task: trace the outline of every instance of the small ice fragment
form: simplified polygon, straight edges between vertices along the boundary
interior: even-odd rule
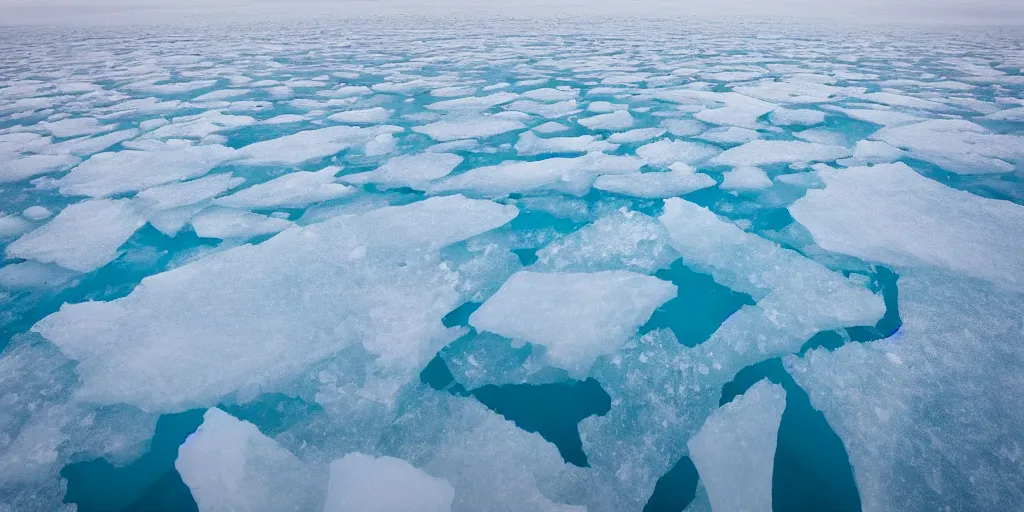
[[[233,194],[217,199],[216,204],[236,208],[256,209],[265,208],[301,208],[314,203],[326,201],[349,195],[355,192],[355,188],[335,182],[335,176],[341,169],[332,165],[318,171],[298,171],[289,173],[265,182],[245,188]]]
[[[37,205],[26,208],[22,213],[25,218],[36,221],[45,219],[51,216],[52,212],[48,209],[42,206]]]
[[[444,480],[430,475],[401,459],[386,456],[377,458],[359,453],[350,453],[331,463],[327,494],[323,512],[353,512],[357,511],[372,512],[450,512],[455,493],[451,485]]]
[[[613,112],[580,119],[578,121],[579,124],[591,130],[609,130],[614,131],[625,130],[631,127],[634,123],[634,119],[627,110],[618,110]]]
[[[756,167],[743,166],[745,167],[738,167],[728,172],[724,173],[722,182],[719,187],[724,190],[735,190],[740,191],[761,190],[772,186],[772,181],[764,171]]]

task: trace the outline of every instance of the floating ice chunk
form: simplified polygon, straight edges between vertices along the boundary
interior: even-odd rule
[[[22,217],[13,215],[0,215],[0,238],[8,238],[20,235],[32,229],[33,225]]]
[[[102,151],[116,144],[127,141],[137,135],[138,131],[134,129],[129,129],[108,133],[103,135],[92,137],[83,137],[69,140],[53,145],[49,150],[57,154],[65,154],[85,157]]]
[[[899,107],[906,107],[925,110],[935,110],[940,111],[949,110],[949,107],[942,103],[915,97],[887,92],[873,92],[860,95],[859,97],[868,101],[885,105]]]
[[[143,121],[139,122],[139,129],[144,132],[148,132],[166,125],[170,123],[170,121],[164,118],[157,118]]]
[[[1007,286],[1024,286],[1024,255],[1018,249],[1018,241],[1024,238],[1024,207],[1008,201],[988,199],[951,188],[922,176],[901,162],[817,174],[827,186],[822,190],[812,190],[789,207],[792,216],[810,231],[817,245],[827,250],[895,266],[938,266]]]
[[[906,154],[901,150],[881,141],[861,140],[856,143],[853,154],[853,158],[859,161],[872,164],[893,162],[903,157]]]
[[[281,114],[265,120],[261,121],[264,124],[276,125],[277,124],[286,124],[302,122],[306,120],[305,116],[294,114]]]
[[[480,149],[480,143],[473,139],[465,139],[441,143],[438,143],[428,147],[425,151],[429,152],[442,153],[456,151],[472,151]]]
[[[387,125],[362,128],[349,126],[339,126],[303,131],[273,139],[251,144],[237,150],[242,163],[253,165],[272,166],[279,165],[297,165],[307,161],[322,158],[352,147],[366,144],[379,136],[403,131],[399,127]]]
[[[627,110],[630,106],[626,104],[616,104],[605,101],[595,101],[588,104],[587,110],[591,112],[606,113],[622,110]]]
[[[218,132],[253,124],[257,121],[249,116],[241,116],[225,114],[219,111],[209,111],[200,114],[174,118],[171,123],[151,131],[147,136],[161,139],[174,138],[182,138],[199,139]]]
[[[475,168],[461,174],[449,177],[431,186],[427,191],[433,194],[461,191],[472,192],[486,196],[499,197],[514,193],[548,190],[581,196],[588,192],[594,180],[601,174],[625,174],[638,172],[644,162],[635,157],[610,155],[602,153],[592,153],[580,157],[570,158],[552,158],[536,161],[508,161],[497,165]]]
[[[2,160],[0,164],[0,183],[16,182],[40,175],[66,170],[78,164],[81,160],[75,156],[67,155],[57,155],[35,154]]]
[[[440,101],[426,105],[426,109],[437,110],[486,110],[492,107],[511,102],[520,96],[516,94],[508,92],[498,92],[493,94],[484,96],[472,96]]]
[[[382,107],[373,107],[366,109],[342,111],[328,116],[329,120],[342,123],[359,124],[372,124],[384,122],[391,116],[391,111]]]
[[[743,85],[732,88],[737,93],[774,103],[795,104],[830,103],[846,97],[864,92],[865,88],[849,87],[840,87],[803,80],[778,81],[770,80],[765,80],[753,85]]]
[[[349,361],[360,369],[362,386],[356,391],[365,399],[390,404],[397,389],[416,376],[429,359],[456,334],[443,326],[440,319],[464,301],[456,289],[456,277],[436,257],[437,250],[499,226],[516,217],[517,208],[452,195],[350,216],[344,215],[301,228],[292,228],[260,244],[235,247],[145,279],[128,295],[113,301],[67,304],[32,327],[76,361],[83,384],[80,397],[99,404],[128,403],[149,411],[175,411],[214,404],[231,392],[268,392],[300,375],[313,365],[355,344],[366,357]]]
[[[541,134],[547,134],[561,132],[569,129],[568,127],[556,122],[550,121],[533,128],[533,132],[534,131]]]
[[[462,157],[448,153],[424,153],[411,155],[403,155],[392,158],[375,170],[361,173],[346,175],[339,178],[340,181],[351,184],[362,184],[373,183],[383,188],[394,188],[407,187],[417,190],[425,190],[429,182],[442,178],[448,175],[463,161]]]
[[[521,100],[510,103],[505,107],[511,111],[516,111],[539,116],[550,119],[560,118],[578,112],[576,100],[571,100],[573,99],[555,103],[546,103],[529,100]]]
[[[713,510],[767,512],[772,511],[772,480],[777,436],[782,415],[786,405],[786,394],[781,386],[762,380],[750,388],[746,392],[711,415],[700,430],[688,443],[690,455],[706,490]]]
[[[771,112],[769,117],[772,123],[779,126],[792,126],[796,125],[805,126],[811,126],[823,123],[825,118],[825,113],[821,111],[808,109],[799,109],[793,110],[780,108]]]
[[[1018,107],[1001,110],[984,116],[983,118],[990,120],[1006,121],[1019,122],[1024,121],[1024,107]]]
[[[695,95],[693,99],[705,105],[724,102],[725,106],[705,109],[694,114],[693,118],[710,124],[745,127],[755,129],[759,126],[758,119],[762,116],[775,109],[777,105],[734,93],[711,93],[703,91],[686,91]]]
[[[869,108],[844,108],[831,105],[821,107],[829,110],[841,113],[851,118],[876,124],[886,126],[904,124],[916,122],[923,120],[920,116],[894,111]]]
[[[272,180],[245,188],[231,195],[220,198],[215,201],[219,205],[237,208],[255,209],[268,208],[302,208],[314,203],[326,201],[349,195],[356,191],[353,187],[335,182],[335,176],[341,169],[332,165],[319,171],[300,171],[288,173]]]
[[[78,117],[65,119],[53,122],[40,122],[37,126],[42,130],[59,138],[67,138],[100,133],[114,129],[115,125],[101,125],[95,118],[87,117]]]
[[[325,482],[322,473],[307,465],[274,440],[261,433],[252,423],[235,418],[216,408],[211,408],[204,415],[203,424],[179,447],[175,468],[190,491],[200,510],[207,512],[260,511],[271,512],[285,511],[304,512],[320,509]]]
[[[198,203],[212,198],[244,182],[242,178],[233,177],[230,173],[209,176],[185,182],[175,183],[147,189],[140,192],[136,195],[137,205],[141,208],[146,208],[154,210],[166,210]]]
[[[443,142],[465,139],[486,138],[501,134],[527,128],[521,121],[489,117],[480,117],[471,119],[451,120],[443,120],[421,126],[414,127],[413,131],[425,134],[435,140]]]
[[[519,155],[524,156],[558,153],[584,153],[594,151],[614,151],[619,145],[598,139],[592,135],[584,135],[572,137],[541,138],[529,131],[521,134],[514,148]]]
[[[192,99],[193,102],[202,102],[219,101],[244,96],[252,91],[248,89],[222,89],[203,94]]]
[[[384,155],[393,152],[397,146],[397,139],[390,133],[381,133],[365,143],[363,150],[364,155],[371,157]]]
[[[830,161],[850,156],[852,152],[847,148],[841,146],[821,144],[801,141],[755,140],[727,150],[711,160],[712,164],[739,167],[769,165],[778,163]]]
[[[792,133],[792,135],[797,138],[809,142],[817,144],[836,146],[849,146],[848,141],[845,134],[824,128],[813,128]]]
[[[691,166],[678,162],[671,165],[669,172],[651,172],[622,175],[612,175],[600,176],[594,183],[594,188],[625,195],[646,198],[663,198],[681,196],[702,189],[714,186],[716,182],[713,178],[705,174],[695,172]]]
[[[677,162],[681,162],[691,165],[697,164],[715,156],[719,152],[715,148],[707,145],[686,141],[666,139],[662,139],[639,147],[636,151],[636,155],[641,158],[649,165],[665,167]]]
[[[548,213],[557,218],[572,220],[576,222],[581,222],[589,219],[590,208],[588,204],[585,200],[557,195],[551,195],[547,196],[529,196],[521,198],[517,203],[529,211],[540,211]]]
[[[363,86],[342,85],[330,90],[317,91],[317,96],[339,99],[373,94],[370,88]]]
[[[447,87],[442,87],[431,90],[429,94],[433,97],[447,98],[454,97],[466,96],[474,94],[476,92],[476,88],[463,86],[451,86]]]
[[[677,198],[665,199],[664,212],[659,219],[669,232],[672,244],[692,269],[712,275],[715,281],[736,291],[749,294],[757,301],[756,306],[744,306],[727,319],[709,339],[695,348],[694,357],[703,354],[702,365],[728,379],[744,366],[799,350],[803,343],[818,332],[852,326],[874,325],[886,311],[882,299],[863,286],[791,250],[781,248],[775,243],[743,230],[706,209]]]
[[[864,511],[913,510],[1010,510],[1018,507],[1024,484],[1019,477],[1024,466],[1019,454],[1020,426],[1024,417],[1018,398],[1024,391],[1024,384],[1017,376],[1024,359],[1020,350],[1020,334],[1024,328],[1020,313],[1024,304],[1019,285],[1010,289],[948,272],[900,270],[899,304],[902,328],[890,338],[866,343],[849,343],[831,352],[824,349],[811,350],[802,358],[791,356],[783,359],[786,368],[842,440],[849,456]]]
[[[442,479],[434,477],[400,459],[389,457],[376,458],[359,453],[350,453],[330,464],[330,476],[324,512],[346,512],[350,511],[381,512],[405,511],[412,512],[450,512],[455,492],[451,485]]]
[[[76,167],[69,173],[55,182],[62,194],[101,197],[140,190],[176,181],[203,176],[215,167],[236,156],[235,150],[221,145],[183,146],[177,149],[164,151],[121,151],[96,154]]]
[[[1016,135],[995,134],[983,127],[963,119],[936,119],[913,124],[883,128],[871,135],[871,139],[883,141],[893,146],[908,151],[910,157],[930,162],[952,172],[960,174],[984,174],[1014,172],[1014,163],[1024,160],[1024,137]]]
[[[37,205],[26,208],[22,213],[25,218],[36,221],[42,220],[47,218],[51,216],[52,212],[48,209],[42,206]]]
[[[701,134],[698,138],[712,142],[723,144],[742,144],[760,138],[760,133],[755,130],[733,126],[731,127],[710,130]]]
[[[573,99],[578,96],[579,91],[575,89],[564,90],[551,88],[543,88],[526,91],[521,96],[528,99],[549,102],[555,102]]]
[[[756,167],[738,167],[730,171],[724,173],[722,182],[719,187],[724,190],[746,191],[766,189],[772,186],[772,181],[764,171]]]
[[[145,224],[145,219],[136,212],[128,200],[90,200],[68,206],[49,222],[14,241],[6,249],[7,257],[32,259],[46,263],[55,263],[63,267],[81,272],[89,272],[107,264],[119,255],[118,249],[137,230]]]
[[[287,220],[262,215],[246,211],[220,207],[216,207],[203,211],[191,219],[192,228],[198,236],[204,238],[230,239],[235,238],[246,239],[258,236],[277,233],[293,225]]]
[[[0,288],[20,290],[21,289],[52,288],[60,288],[80,274],[53,264],[46,264],[31,260],[27,260],[20,263],[6,265],[0,268]]]
[[[609,271],[593,273],[566,273],[544,274],[522,270],[514,275],[470,317],[470,324],[480,330],[545,346],[547,350],[546,355],[551,365],[566,370],[576,378],[583,378],[591,365],[600,355],[613,353],[647,320],[656,308],[676,295],[676,285],[652,277],[626,271]]]
[[[573,233],[551,243],[537,251],[538,260],[532,268],[544,271],[594,272],[608,270],[627,270],[649,274],[668,266],[680,256],[668,243],[667,233],[657,220],[641,213],[623,209],[610,215],[605,216]]]
[[[579,124],[591,130],[607,130],[616,131],[629,129],[634,123],[634,119],[627,110],[618,110],[613,112],[580,119],[578,121]]]
[[[660,124],[671,134],[678,137],[691,137],[700,134],[706,129],[706,125],[698,121],[690,119],[666,119]]]
[[[583,477],[581,469],[564,462],[555,446],[537,434],[524,431],[511,422],[488,410],[478,402],[441,393],[432,393],[421,398],[394,422],[390,430],[382,439],[386,454],[404,459],[429,474],[446,480],[455,490],[452,512],[586,512],[586,507],[565,505],[551,501],[559,492],[573,486],[575,479]],[[488,446],[486,451],[479,450],[479,446]]]
[[[662,128],[639,128],[623,132],[615,133],[610,135],[607,140],[610,142],[617,144],[642,142],[659,137],[667,131]]]

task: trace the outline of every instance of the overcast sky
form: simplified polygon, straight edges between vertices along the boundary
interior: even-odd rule
[[[529,15],[630,14],[645,16],[677,15],[758,16],[825,18],[864,23],[975,24],[1024,25],[1024,0],[663,0],[615,1],[611,0],[0,0],[0,23],[56,23],[60,24],[143,23],[222,19],[276,19],[306,16],[333,16],[408,13],[450,14],[455,13]]]

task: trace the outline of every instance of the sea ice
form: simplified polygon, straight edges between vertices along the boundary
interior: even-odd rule
[[[42,206],[37,205],[26,208],[21,214],[27,219],[37,221],[45,219],[51,216],[52,212],[48,209]]]
[[[287,220],[265,216],[247,211],[221,207],[215,207],[203,211],[194,216],[190,221],[193,229],[199,237],[206,238],[228,239],[233,238],[247,239],[258,236],[277,233],[293,225]]]
[[[440,142],[445,142],[463,139],[487,138],[512,131],[526,129],[525,125],[520,121],[489,117],[454,120],[443,120],[421,126],[414,127],[413,131],[422,133]]]
[[[384,189],[393,188],[407,187],[417,190],[425,190],[429,183],[448,175],[464,160],[460,156],[448,153],[423,153],[397,156],[390,159],[375,170],[361,173],[345,175],[339,178],[341,182],[352,184],[362,184],[373,183]]]
[[[719,187],[724,190],[745,191],[761,190],[772,186],[772,181],[764,171],[756,167],[745,166],[739,167],[724,173],[722,182]]]
[[[674,140],[665,138],[639,147],[636,151],[636,155],[645,160],[648,165],[663,167],[667,167],[674,163],[679,162],[691,165],[695,165],[715,156],[719,152],[714,147],[697,143],[679,140]]]
[[[216,408],[210,408],[204,415],[203,424],[179,447],[175,467],[182,480],[188,487],[200,510],[206,512],[264,511],[269,512],[306,512],[321,509],[325,477],[303,462],[275,441],[262,433],[252,423],[240,420]]]
[[[377,137],[403,131],[399,127],[387,125],[369,127],[337,126],[299,132],[269,140],[254,143],[243,147],[237,151],[241,163],[262,166],[279,166],[298,165],[304,162],[325,157],[353,147],[367,144]]]
[[[145,218],[136,211],[130,201],[98,199],[85,201],[68,206],[46,224],[24,235],[7,246],[6,253],[8,257],[32,259],[45,263],[55,263],[63,267],[81,272],[89,272],[105,265],[119,256],[119,247],[145,223]]]
[[[541,271],[580,272],[594,272],[608,270],[626,270],[649,274],[668,266],[680,256],[669,244],[667,233],[656,219],[638,212],[623,209],[602,217],[578,230],[545,246],[536,253],[538,260],[531,268]]]
[[[136,194],[136,204],[140,209],[161,210],[168,210],[198,203],[211,199],[222,193],[243,183],[244,179],[235,177],[229,173],[220,173],[184,182],[179,182],[146,189]]]
[[[638,172],[644,163],[636,157],[591,153],[580,157],[570,158],[551,158],[535,161],[507,161],[496,165],[475,168],[461,174],[445,178],[429,188],[428,192],[434,194],[463,191],[494,197],[516,193],[546,190],[581,196],[586,195],[597,176],[604,174],[625,174]]]
[[[556,153],[584,153],[594,151],[614,151],[619,146],[600,139],[592,135],[583,135],[575,137],[563,137],[541,138],[530,132],[523,132],[514,147],[519,156],[531,156]]]
[[[395,390],[411,377],[455,334],[441,324],[440,319],[464,301],[455,289],[457,276],[437,261],[436,250],[499,226],[517,216],[516,208],[454,195],[332,219],[321,223],[288,230],[260,244],[235,247],[147,278],[127,296],[108,302],[67,304],[32,327],[78,362],[77,370],[83,381],[81,397],[97,403],[130,403],[149,411],[176,411],[214,403],[232,392],[267,391],[355,343],[369,356],[352,364],[366,364],[362,396],[388,404]]]
[[[803,109],[784,109],[780,108],[771,112],[769,117],[772,123],[779,126],[792,126],[796,125],[803,126],[811,126],[823,123],[825,118],[825,113],[817,110]]]
[[[220,205],[237,208],[255,209],[278,208],[302,208],[314,203],[331,200],[349,195],[355,192],[355,188],[335,182],[335,176],[341,169],[332,165],[318,171],[299,171],[288,173],[268,181],[245,188],[233,194],[219,198],[215,202]]]
[[[480,330],[492,332],[512,339],[532,342],[547,347],[546,355],[551,365],[567,370],[573,377],[582,378],[598,356],[614,352],[646,321],[657,307],[675,296],[677,289],[673,284],[651,277],[627,271],[608,271],[592,273],[542,273],[522,271],[512,276],[498,291],[470,316],[470,324]]]
[[[351,453],[331,463],[327,495],[323,512],[450,512],[455,491],[446,481],[432,476],[400,459],[385,456],[377,458],[359,453]]]
[[[58,172],[69,169],[78,164],[81,160],[77,157],[70,155],[33,154],[7,159],[0,161],[0,183],[16,182],[40,175]]]
[[[117,194],[136,191],[176,181],[180,181],[205,175],[212,169],[237,156],[236,150],[218,145],[197,146],[187,146],[165,151],[121,151],[96,154],[80,164],[69,173],[55,182],[62,194],[72,196],[104,197]]]
[[[706,174],[694,172],[693,168],[681,162],[670,164],[670,172],[650,172],[619,175],[606,175],[598,177],[593,186],[600,190],[636,197],[647,198],[664,198],[680,196],[716,185],[716,180]]]
[[[794,218],[809,230],[816,244],[824,249],[894,266],[937,266],[1010,287],[1024,285],[1024,254],[1019,249],[1019,241],[1024,239],[1024,207],[1009,201],[989,199],[954,189],[920,175],[902,162],[816,173],[825,184],[825,189],[811,190],[788,208]]]
[[[1014,172],[1015,163],[1024,160],[1024,137],[1017,135],[996,134],[981,126],[963,119],[934,119],[917,123],[883,128],[871,135],[871,139],[882,141],[908,152],[910,157],[930,162],[952,172],[960,174],[985,174]]]
[[[1018,399],[1024,389],[1018,370],[1024,362],[1020,352],[1021,315],[1024,299],[1019,286],[1010,289],[945,271],[915,270],[900,271],[899,304],[902,327],[890,338],[864,343],[849,343],[835,350],[815,349],[802,357],[786,356],[783,364],[840,437],[849,455],[864,511],[871,512],[899,509],[912,510],[1008,510],[1016,508],[1024,491],[1024,463],[1020,455],[1020,426],[1024,418]]]
[[[342,111],[328,116],[329,120],[342,123],[357,124],[372,124],[384,122],[391,116],[391,111],[382,107],[371,107],[373,108],[354,110]]]
[[[726,150],[710,161],[714,164],[737,167],[771,165],[779,163],[831,161],[849,156],[853,153],[847,148],[841,146],[821,144],[801,141],[755,140],[742,145]]]
[[[772,478],[778,431],[782,415],[786,405],[786,394],[781,386],[762,380],[735,399],[708,417],[700,431],[688,441],[690,457],[697,469],[713,510],[757,512],[770,512],[772,508]]]
[[[577,123],[591,130],[607,130],[616,131],[625,130],[631,127],[634,123],[634,119],[627,110],[618,110],[610,113],[600,114],[590,117],[579,119]]]
[[[623,144],[643,142],[662,136],[667,130],[663,128],[639,128],[624,132],[614,133],[609,136],[607,141],[617,144]]]

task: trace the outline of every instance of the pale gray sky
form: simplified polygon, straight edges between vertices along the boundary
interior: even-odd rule
[[[241,19],[277,19],[310,16],[351,16],[399,13],[449,14],[453,13],[504,14],[519,16],[596,14],[631,14],[645,16],[679,15],[825,18],[864,23],[977,24],[1024,25],[1024,0],[627,0],[623,1],[601,0],[0,0],[0,23],[48,23],[69,24],[178,22]]]

